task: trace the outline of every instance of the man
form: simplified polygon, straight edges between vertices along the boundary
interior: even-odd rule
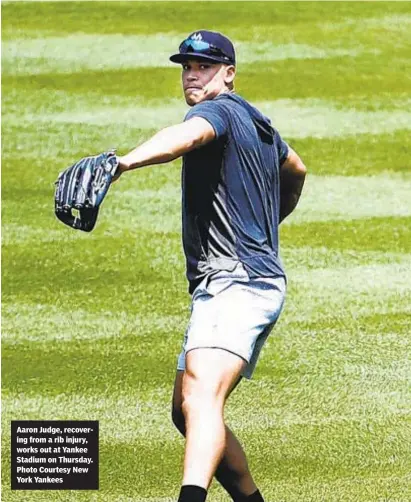
[[[186,439],[183,481],[178,502],[204,502],[214,475],[236,502],[260,502],[264,500],[250,473],[245,455],[237,439],[224,422],[223,412],[226,399],[243,376],[250,378],[255,367],[260,351],[282,308],[285,292],[285,274],[278,255],[278,225],[296,206],[303,186],[306,170],[299,156],[285,143],[266,117],[233,91],[236,65],[234,48],[230,40],[218,33],[201,30],[192,34],[181,43],[178,53],[170,57],[171,61],[182,65],[182,82],[186,102],[191,107],[183,123],[166,128],[128,154],[119,158],[118,176],[126,171],[144,166],[169,162],[183,155],[183,241],[187,264],[187,275],[192,295],[192,314],[178,362],[173,399],[173,422]]]

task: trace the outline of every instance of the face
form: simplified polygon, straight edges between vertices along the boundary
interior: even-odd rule
[[[227,84],[233,81],[235,74],[235,70],[234,66],[228,65],[221,63],[214,64],[207,61],[193,60],[189,60],[182,65],[182,83],[186,102],[190,106],[192,106],[206,100],[212,99],[227,90]]]

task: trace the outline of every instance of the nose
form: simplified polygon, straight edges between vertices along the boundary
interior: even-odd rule
[[[186,77],[187,81],[194,82],[192,81],[198,80],[198,76],[195,71],[191,70],[190,72],[186,74]]]

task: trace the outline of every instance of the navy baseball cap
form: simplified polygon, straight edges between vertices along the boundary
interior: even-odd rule
[[[223,63],[231,65],[235,65],[235,51],[232,42],[226,37],[220,33],[204,30],[199,30],[191,34],[180,44],[178,53],[171,56],[170,60],[175,63],[182,63],[190,59],[197,59],[206,60]]]

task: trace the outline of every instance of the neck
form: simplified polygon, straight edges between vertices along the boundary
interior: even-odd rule
[[[228,94],[234,94],[235,92],[235,90],[234,89],[230,89],[226,87],[217,95]]]

